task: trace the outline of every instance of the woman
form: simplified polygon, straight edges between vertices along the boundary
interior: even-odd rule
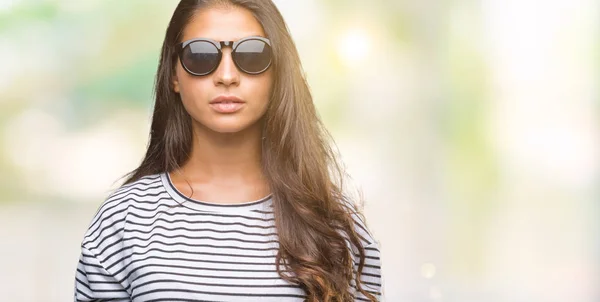
[[[319,120],[302,70],[297,51],[280,13],[270,0],[184,1],[179,3],[168,26],[155,82],[155,104],[147,153],[140,166],[130,174],[124,185],[111,194],[100,207],[84,236],[75,284],[75,301],[378,301],[381,297],[380,257],[378,246],[353,204],[342,191],[341,172],[328,141],[327,133]]]

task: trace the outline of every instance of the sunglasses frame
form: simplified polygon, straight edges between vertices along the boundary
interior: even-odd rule
[[[267,38],[259,36],[250,36],[234,41],[217,41],[212,39],[206,38],[196,38],[184,41],[176,44],[177,55],[182,66],[189,74],[196,76],[201,76],[208,75],[215,71],[221,63],[222,57],[222,48],[229,46],[232,48],[232,59],[237,68],[241,71],[248,74],[255,75],[265,72],[272,64],[272,52],[270,40]],[[218,63],[209,71],[205,73],[196,73],[192,71],[184,64],[182,54],[183,56],[183,51],[189,44],[199,41],[208,42],[215,46],[218,51]],[[235,58],[235,52],[238,46],[242,43],[251,40],[259,40],[267,44],[271,53],[269,62],[265,68],[260,71],[256,72],[250,72],[246,70],[239,66]]]

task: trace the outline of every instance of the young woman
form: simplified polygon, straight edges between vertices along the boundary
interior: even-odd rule
[[[103,202],[84,236],[75,282],[75,301],[380,301],[382,288],[379,248],[358,210],[343,191],[341,181],[343,176],[329,143],[329,136],[318,118],[307,83],[303,75],[297,51],[280,13],[270,0],[184,0],[179,3],[168,26],[155,82],[155,104],[147,152],[140,166],[130,174],[126,182]]]

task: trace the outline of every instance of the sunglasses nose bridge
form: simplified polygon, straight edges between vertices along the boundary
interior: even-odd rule
[[[232,41],[219,41],[220,47],[219,51],[221,52],[221,62],[224,58],[227,51],[225,51],[226,46],[230,48],[229,55],[232,56],[233,52],[233,48],[234,42]],[[233,57],[230,58],[233,59]]]
[[[220,41],[219,43],[222,50],[225,47],[229,47],[233,48],[233,43],[235,42],[231,41]]]

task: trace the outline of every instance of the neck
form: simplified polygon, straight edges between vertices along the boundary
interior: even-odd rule
[[[183,166],[181,170],[186,176],[190,180],[226,182],[238,180],[254,180],[258,178],[262,178],[262,167],[261,163],[262,151],[262,131],[259,123],[239,132],[233,133],[219,133],[214,131],[194,122],[193,131],[193,143],[191,153],[189,159]]]

